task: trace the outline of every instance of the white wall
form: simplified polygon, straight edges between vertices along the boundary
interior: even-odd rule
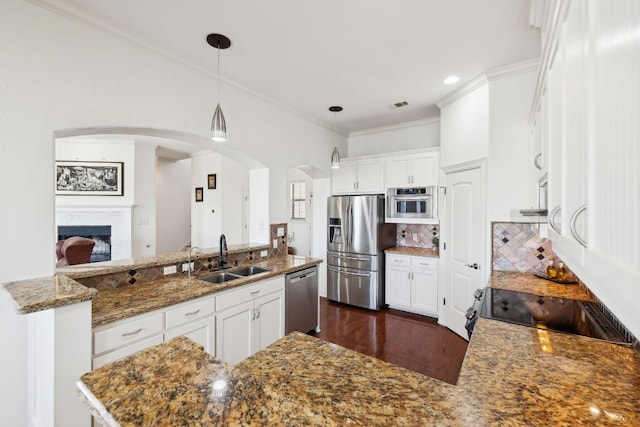
[[[177,161],[165,159],[158,159],[156,173],[156,224],[157,228],[156,241],[157,253],[168,253],[177,251],[191,240],[191,202],[193,195],[193,189],[191,185],[191,158]]]
[[[530,190],[533,179],[531,172],[533,168],[530,155],[530,131],[528,121],[537,74],[534,70],[524,73],[518,73],[489,80],[489,109],[490,139],[488,151],[487,190],[487,221],[510,221],[510,209],[531,208],[531,195]]]
[[[136,258],[155,255],[157,250],[156,225],[156,191],[155,186],[156,182],[155,178],[156,174],[156,146],[144,144],[135,144],[134,206],[132,213],[132,257]]]
[[[312,257],[323,259],[324,263],[319,266],[319,291],[320,295],[326,297],[327,293],[326,255],[327,249],[327,199],[330,195],[330,179],[313,179],[313,186],[312,207],[314,220],[313,225]]]
[[[192,157],[192,162],[191,181],[192,185],[191,210],[191,236],[192,246],[196,246],[202,249],[209,248],[218,248],[220,235],[222,232],[222,187],[218,185],[216,189],[207,189],[207,175],[213,173],[222,176],[221,171],[221,155],[210,151],[195,153]],[[195,202],[195,187],[203,187],[203,202]]]
[[[221,190],[222,231],[226,236],[228,244],[238,244],[243,243],[243,219],[244,215],[243,208],[243,192],[249,188],[249,170],[230,159],[222,156],[221,163],[221,172],[217,176],[218,185]]]
[[[262,207],[268,205],[270,196],[270,169],[253,169],[249,171],[249,187],[250,201],[249,210],[250,224],[249,226],[250,230],[249,237],[251,243],[267,243],[270,239],[270,223],[269,212]]]
[[[275,167],[269,169],[269,201],[268,205],[270,208],[270,224],[285,223],[288,221],[289,215],[287,204],[288,197],[287,174],[288,168]]]
[[[296,255],[311,256],[312,248],[311,249],[312,239],[312,226],[314,219],[310,196],[313,192],[313,180],[305,173],[296,168],[288,170],[288,189],[287,193],[288,231],[289,236],[294,240],[289,241],[289,246],[293,247],[296,251]],[[305,210],[306,218],[293,220],[291,217],[291,193],[290,188],[292,182],[297,182],[300,181],[305,182],[306,198]],[[317,219],[324,221],[324,216]]]
[[[436,147],[440,147],[440,122],[439,118],[432,118],[398,125],[372,129],[350,133],[348,140],[348,157],[410,150],[415,149]]]
[[[444,167],[480,158],[486,157],[488,153],[489,141],[489,85],[485,83],[463,97],[452,102],[445,107],[441,107],[441,118],[440,125],[442,145],[440,155],[440,166]]]
[[[104,126],[144,127],[173,130],[206,137],[209,131],[211,114],[215,106],[216,80],[212,76],[172,61],[157,53],[74,21],[23,0],[3,0],[0,16],[0,50],[2,57],[0,73],[0,182],[12,184],[0,186],[0,200],[12,202],[0,204],[0,260],[0,282],[52,275],[54,271],[53,243],[54,239],[54,157],[53,134],[58,130]],[[285,170],[298,164],[310,164],[329,175],[329,161],[333,147],[333,131],[304,119],[232,86],[223,85],[224,107],[230,142],[239,151],[259,160],[267,167],[278,165]],[[26,425],[25,392],[26,373],[21,363],[7,363],[0,366],[0,398],[3,420],[18,420],[11,425]],[[13,354],[1,356],[11,361],[27,359],[24,339],[16,338],[27,334],[24,322],[18,321],[13,323],[17,330],[0,329],[0,343]],[[342,137],[338,142],[341,150],[347,149]],[[3,313],[2,319],[13,316]]]

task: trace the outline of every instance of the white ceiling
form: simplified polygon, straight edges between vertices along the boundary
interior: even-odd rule
[[[206,43],[206,34],[223,33],[231,39],[232,47],[221,52],[221,75],[223,79],[245,88],[304,116],[333,127],[334,114],[327,110],[330,105],[342,105],[345,111],[337,114],[338,129],[343,133],[385,126],[438,116],[439,111],[435,103],[454,90],[485,71],[538,57],[540,50],[540,33],[528,25],[530,0],[157,0],[31,0],[36,3],[43,2],[123,34],[193,64],[216,72],[217,52]],[[462,77],[459,83],[447,87],[441,82],[452,73]],[[406,100],[410,105],[399,109],[388,108],[392,103]]]

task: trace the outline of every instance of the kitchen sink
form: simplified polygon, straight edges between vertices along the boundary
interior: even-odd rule
[[[218,284],[233,280],[239,279],[243,277],[242,275],[234,274],[227,272],[221,272],[210,276],[198,277],[198,279],[212,283]]]
[[[233,274],[243,276],[249,276],[261,273],[270,271],[270,269],[264,268],[258,266],[252,265],[249,266],[237,268],[230,270],[230,273]]]

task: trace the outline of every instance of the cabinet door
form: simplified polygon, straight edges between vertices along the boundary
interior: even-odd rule
[[[205,351],[215,357],[215,318],[211,316],[203,319],[190,322],[181,326],[170,329],[165,332],[165,342],[173,338],[180,336],[184,336],[194,341],[203,346]]]
[[[413,268],[412,272],[411,291],[411,305],[415,312],[430,315],[437,315],[438,304],[437,303],[438,277],[438,273],[436,269],[427,269]]]
[[[406,187],[411,184],[410,177],[410,170],[411,156],[395,156],[393,157],[389,157],[386,162],[386,188],[397,188]]]
[[[437,186],[439,183],[439,153],[435,152],[416,154],[412,156],[411,175],[410,179],[412,186]]]
[[[159,344],[163,343],[163,338],[162,333],[154,336],[137,342],[99,356],[92,359],[92,369],[96,369],[106,364],[120,359]]]
[[[385,297],[385,302],[392,308],[407,309],[411,308],[410,268],[400,263],[393,263],[394,259],[388,259],[386,264]]]
[[[259,351],[278,340],[284,336],[285,328],[284,315],[285,317],[284,291],[280,291],[275,293],[263,296],[255,300],[255,309],[256,313],[255,318],[255,351]]]
[[[357,161],[340,161],[340,169],[332,169],[331,174],[331,178],[332,194],[353,194],[356,192],[357,172]]]
[[[232,365],[237,363],[252,355],[254,351],[254,323],[253,319],[254,315],[254,302],[252,300],[224,310],[216,314],[216,348],[217,358]]]
[[[370,159],[368,160],[359,160],[357,170],[357,182],[356,186],[359,193],[384,193],[384,178],[383,159]]]

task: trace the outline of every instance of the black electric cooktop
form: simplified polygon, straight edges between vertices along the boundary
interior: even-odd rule
[[[484,288],[484,300],[479,313],[480,317],[508,322],[532,327],[586,336],[618,343],[631,345],[631,343],[602,312],[596,303],[555,297],[543,296],[522,292],[492,288]]]

